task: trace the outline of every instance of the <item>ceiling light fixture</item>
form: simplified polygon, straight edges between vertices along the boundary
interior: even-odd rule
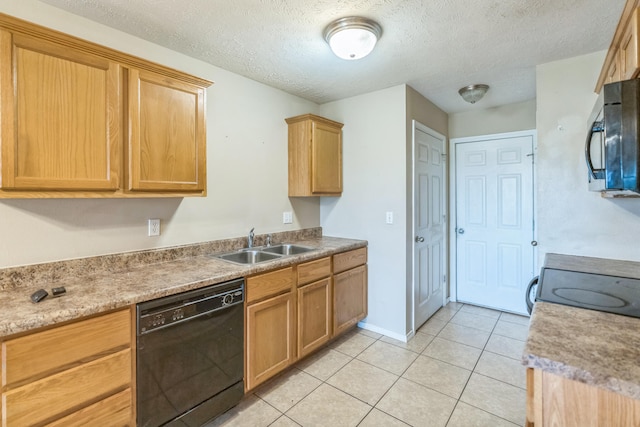
[[[382,29],[380,25],[374,21],[363,17],[344,17],[330,23],[325,29],[323,35],[329,45],[336,56],[346,60],[354,60],[362,58],[366,56],[372,51],[382,34]]]
[[[466,101],[472,104],[474,104],[481,99],[482,99],[487,92],[489,88],[489,86],[485,84],[474,84],[461,88],[459,91],[460,96]]]

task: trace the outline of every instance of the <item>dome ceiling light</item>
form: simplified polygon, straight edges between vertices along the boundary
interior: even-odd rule
[[[336,56],[346,60],[355,60],[360,59],[366,56],[372,51],[382,34],[382,29],[380,25],[374,21],[363,17],[344,17],[330,23],[325,29],[323,35],[329,45]]]
[[[472,104],[474,104],[481,99],[482,99],[487,92],[489,88],[489,86],[485,84],[473,84],[475,85],[470,85],[462,88],[458,91],[461,97],[466,101]]]

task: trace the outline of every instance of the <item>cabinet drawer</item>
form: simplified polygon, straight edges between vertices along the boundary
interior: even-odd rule
[[[333,260],[333,273],[339,273],[355,267],[357,266],[366,264],[367,260],[367,248],[362,248],[354,250],[334,255]]]
[[[106,427],[119,427],[127,425],[131,425],[132,415],[132,396],[131,389],[129,388],[123,391],[98,402],[51,423],[46,425],[48,427],[81,427],[91,425]]]
[[[293,267],[287,268],[247,278],[246,283],[246,300],[248,304],[255,301],[287,291],[291,290],[294,280]]]
[[[126,349],[119,352],[70,369],[14,389],[4,393],[2,400],[4,423],[9,426],[33,425],[41,423],[47,419],[85,405],[94,402],[130,385],[132,376],[131,349]]]
[[[331,275],[331,261],[330,257],[324,258],[298,265],[297,270],[298,286],[313,282]]]
[[[26,380],[34,380],[82,363],[118,349],[130,346],[131,332],[131,316],[129,308],[120,311],[89,319],[80,321],[40,332],[5,341],[2,345],[5,359],[2,382],[3,386],[11,386]]]

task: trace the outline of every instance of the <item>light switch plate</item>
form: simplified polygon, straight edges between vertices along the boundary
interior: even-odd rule
[[[288,211],[284,212],[283,213],[283,223],[285,224],[289,224],[293,223],[293,216],[292,212]]]
[[[386,211],[386,224],[393,224],[393,213],[392,211],[388,211],[387,213]]]
[[[155,236],[159,236],[160,234],[160,219],[149,219],[148,222],[148,236],[150,237]]]

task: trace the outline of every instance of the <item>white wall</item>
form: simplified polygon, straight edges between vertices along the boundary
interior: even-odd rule
[[[604,199],[597,193],[587,191],[587,172],[583,153],[587,127],[587,121],[597,96],[593,92],[606,52],[595,53],[537,66],[537,118],[538,140],[537,171],[537,205],[539,262],[549,252],[640,261],[640,199]]]
[[[455,138],[486,135],[535,129],[536,125],[536,99],[528,101],[490,108],[482,109],[480,100],[480,105],[475,105],[473,110],[449,115],[449,134],[450,138]]]
[[[412,281],[413,264],[412,253],[413,244],[412,229],[412,120],[415,119],[441,133],[447,134],[447,115],[406,84],[322,105],[319,114],[343,123],[343,156],[344,190],[341,198],[322,198],[320,207],[323,232],[330,235],[359,238],[369,240],[369,315],[364,321],[365,327],[404,341],[412,332],[412,306],[413,302]],[[385,224],[385,214],[389,211],[394,213],[394,225]]]
[[[321,105],[319,114],[345,124],[343,128],[343,174],[344,190],[341,198],[322,198],[320,210],[323,232],[329,235],[359,238],[368,240],[369,295],[369,314],[365,321],[368,327],[400,339],[406,338],[406,251],[405,247],[406,213],[406,176],[405,153],[406,147],[405,112],[406,85],[395,87]],[[385,214],[388,210],[394,213],[394,225],[385,225]]]
[[[162,247],[245,235],[254,225],[258,234],[320,226],[319,202],[317,198],[289,200],[287,196],[287,136],[286,117],[317,111],[317,105],[205,63],[33,0],[0,0],[0,12],[52,28],[202,77],[216,82],[207,92],[207,136],[208,196],[204,198],[101,200],[16,200],[0,199],[0,268],[4,267],[149,248]],[[162,236],[151,238],[146,236],[146,222],[147,218],[160,218],[162,222]],[[294,210],[294,224],[282,225],[282,213]]]

